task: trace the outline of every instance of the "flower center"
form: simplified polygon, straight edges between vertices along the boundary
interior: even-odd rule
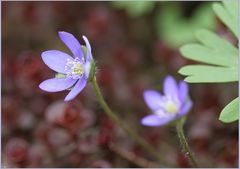
[[[179,101],[169,96],[164,96],[163,98],[162,107],[164,108],[165,112],[172,114],[175,114],[179,111],[180,105]]]
[[[177,113],[178,109],[178,105],[172,101],[167,101],[165,108],[167,112],[171,113],[175,113],[173,114]]]
[[[78,58],[76,58],[73,60],[68,59],[66,64],[65,66],[65,70],[68,78],[69,77],[74,79],[78,79],[82,77],[84,73],[84,66],[80,59]]]

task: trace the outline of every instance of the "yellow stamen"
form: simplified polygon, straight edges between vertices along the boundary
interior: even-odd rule
[[[172,113],[177,113],[178,109],[177,105],[170,101],[168,103],[167,101],[166,107],[165,107],[167,112]]]
[[[83,66],[81,63],[79,63],[75,64],[72,68],[73,73],[72,71],[72,73],[81,75],[81,73],[82,75],[84,71]]]

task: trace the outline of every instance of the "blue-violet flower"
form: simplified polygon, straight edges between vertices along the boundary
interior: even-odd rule
[[[182,81],[180,81],[178,85],[173,76],[167,76],[164,81],[163,89],[164,95],[161,95],[158,91],[152,90],[148,90],[144,91],[144,99],[149,108],[152,110],[153,114],[149,115],[148,115],[141,120],[141,124],[148,126],[160,126],[169,123],[169,122],[178,118],[184,115],[189,111],[192,106],[192,102],[189,97],[188,90],[188,86],[186,82]]]
[[[41,54],[43,60],[46,65],[53,70],[63,75],[61,78],[57,77],[46,80],[42,82],[39,86],[42,90],[49,92],[57,92],[66,90],[71,88],[71,90],[65,98],[64,101],[69,101],[75,98],[83,89],[87,84],[92,62],[91,46],[87,38],[83,36],[86,46],[86,57],[84,54],[83,48],[79,42],[72,34],[62,31],[57,33],[58,34],[62,42],[69,48],[72,53],[74,57],[71,56],[63,52],[56,50],[50,50],[46,51]]]

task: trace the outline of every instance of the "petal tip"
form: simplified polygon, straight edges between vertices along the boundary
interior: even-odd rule
[[[174,77],[170,75],[168,75],[165,77],[165,81],[169,80],[174,81],[175,81]]]
[[[68,32],[62,31],[58,31],[58,33],[59,35],[67,33]]]
[[[160,126],[158,124],[154,124],[148,121],[148,120],[144,118],[142,119],[141,120],[141,124],[145,126],[151,126],[149,127],[153,126],[151,127],[156,126]]]
[[[84,40],[88,40],[88,38],[84,35],[82,35],[82,37]]]
[[[149,90],[144,90],[143,92],[143,96],[145,96],[151,93],[153,90],[147,89]]]
[[[67,32],[62,31],[58,31],[58,36],[60,37],[66,33]]]
[[[46,63],[46,59],[48,58],[47,55],[48,55],[48,51],[45,51],[41,53],[41,57],[44,63]]]
[[[44,82],[45,81],[41,82],[38,86],[41,90],[46,91],[47,91],[44,86]]]
[[[69,96],[68,98],[68,95],[64,98],[64,102],[68,102],[74,99],[75,97],[70,98]]]
[[[66,98],[65,97],[64,102],[68,102],[70,100]]]
[[[58,31],[58,34],[60,38],[64,38],[66,36],[74,36],[72,34],[64,31]]]
[[[41,82],[38,86],[42,91],[42,84]]]

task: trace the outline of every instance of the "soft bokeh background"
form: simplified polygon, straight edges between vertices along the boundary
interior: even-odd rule
[[[86,35],[90,41],[94,57],[97,62],[97,77],[106,100],[121,118],[143,138],[153,145],[166,160],[180,167],[190,167],[180,148],[176,133],[175,127],[171,125],[160,127],[145,127],[140,124],[139,120],[150,112],[143,100],[142,93],[145,89],[161,89],[164,77],[169,74],[180,80],[184,78],[177,73],[181,66],[194,62],[186,60],[179,54],[178,49],[181,45],[195,40],[193,33],[195,29],[203,27],[214,30],[236,44],[237,41],[216,18],[211,9],[211,2],[150,2],[144,3],[128,2],[2,2],[2,166],[7,167],[157,167],[156,161],[107,117],[97,102],[91,84],[73,101],[64,104],[63,100],[67,92],[49,93],[41,91],[38,86],[41,81],[54,76],[54,72],[49,69],[41,60],[41,52],[51,49],[57,49],[69,52],[58,37],[57,32],[62,30],[72,33],[82,42],[81,36]],[[186,135],[201,167],[238,167],[238,123],[224,124],[218,120],[219,112],[226,104],[237,96],[237,84],[233,83],[227,84],[190,84],[190,94],[194,103],[193,109],[189,114],[185,127]],[[128,160],[132,155],[151,163],[143,163],[138,160]]]

